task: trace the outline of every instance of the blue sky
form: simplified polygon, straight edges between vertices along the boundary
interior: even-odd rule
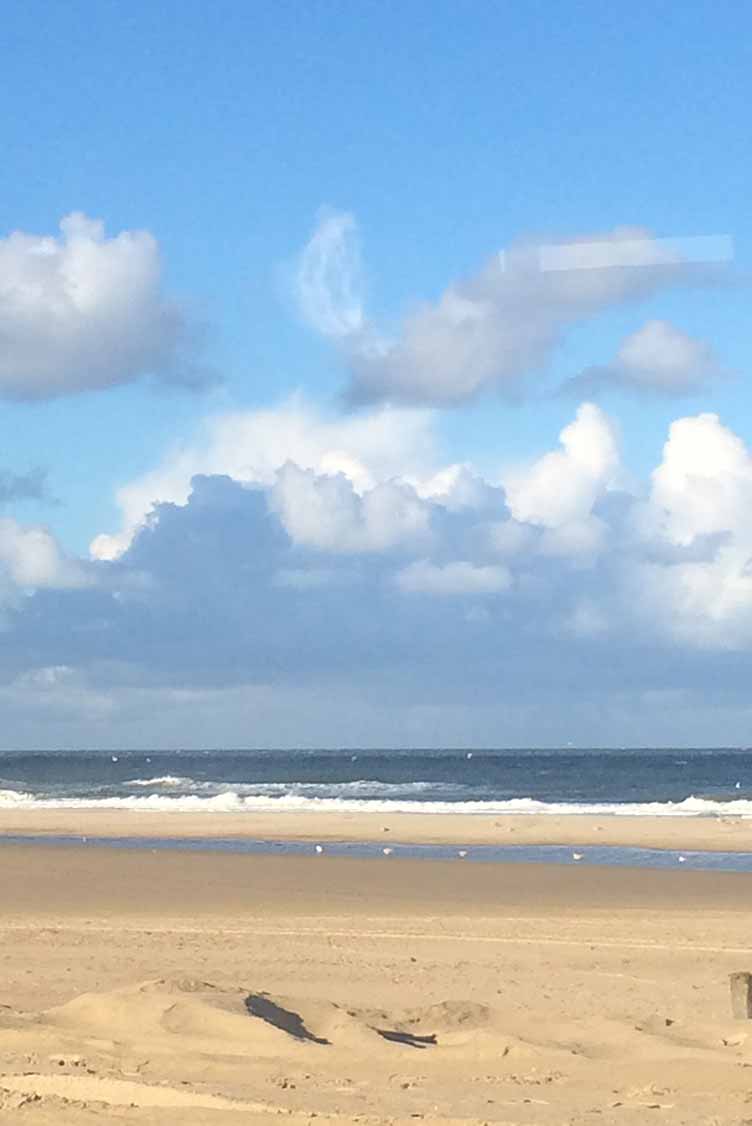
[[[411,743],[745,742],[752,611],[746,564],[752,555],[749,367],[750,169],[748,48],[752,16],[743,4],[689,3],[663,13],[646,3],[623,6],[456,3],[34,3],[4,13],[3,191],[0,195],[0,485],[0,604],[7,745]],[[536,275],[492,265],[503,248],[579,242],[640,245],[633,265]],[[681,239],[687,251],[714,235],[734,254],[721,268],[654,261],[665,239]],[[44,496],[23,483],[31,469],[47,471]]]

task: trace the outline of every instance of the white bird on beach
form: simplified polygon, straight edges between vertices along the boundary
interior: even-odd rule
[[[323,848],[320,844],[316,844],[318,845],[315,845],[315,852],[320,855],[324,852]]]
[[[679,855],[681,856],[678,856],[678,862],[681,863],[685,863],[687,858],[683,855]]]
[[[459,850],[457,855],[461,858],[465,858],[467,855],[467,851],[465,850]]]
[[[582,859],[584,854],[575,852],[572,853],[572,858],[574,861],[578,861]]]
[[[393,853],[393,849],[389,847],[386,847],[382,849],[382,851],[385,856],[389,856]]]
[[[735,785],[735,789],[738,790],[740,789],[741,785],[740,781],[737,781]]]

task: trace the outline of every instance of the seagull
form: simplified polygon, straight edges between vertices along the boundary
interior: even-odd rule
[[[114,755],[112,757],[111,755],[111,760],[113,763],[117,763],[119,760],[118,761],[118,756]]]
[[[584,854],[575,852],[572,853],[572,858],[574,861],[578,861],[582,859]]]
[[[473,755],[472,752],[468,752],[466,756],[467,760],[472,759]]]
[[[467,855],[467,851],[465,850],[459,850],[458,855],[461,858],[465,858]]]
[[[323,851],[323,847],[319,844],[318,844],[316,845],[315,846],[315,852],[318,854],[322,854],[324,850]]]
[[[681,863],[685,863],[687,858],[683,855],[679,855],[681,856],[678,856],[678,862]]]
[[[389,847],[386,847],[382,849],[382,851],[385,856],[389,856],[393,853],[393,849]]]
[[[737,781],[735,785],[735,789],[739,790],[740,788],[740,781]]]

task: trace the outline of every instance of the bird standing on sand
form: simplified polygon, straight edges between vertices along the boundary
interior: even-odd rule
[[[393,853],[393,849],[389,847],[386,847],[382,849],[382,851],[385,856],[389,856]]]
[[[583,857],[584,854],[573,852],[572,855],[572,859],[575,861],[580,861]]]
[[[315,845],[315,852],[320,855],[324,852],[323,848],[320,844],[316,844],[318,845]]]
[[[459,850],[457,855],[461,858],[465,858],[467,855],[467,851],[465,850]]]

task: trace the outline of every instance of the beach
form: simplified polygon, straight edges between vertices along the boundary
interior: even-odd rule
[[[35,808],[31,804],[20,809],[0,808],[0,836],[33,836],[140,837],[315,842],[399,842],[407,844],[528,845],[616,846],[664,849],[752,852],[752,818],[728,816],[642,816],[579,814],[484,814],[376,812],[309,811],[181,812],[99,808]]]
[[[582,1126],[593,1123],[739,1124],[752,1119],[752,1041],[747,1023],[731,1017],[728,974],[752,968],[749,928],[752,876],[746,874],[421,860],[249,855],[54,845],[2,845],[0,1048],[0,1122],[34,1126],[120,1122],[152,1126],[232,1126],[249,1123],[426,1123]]]

